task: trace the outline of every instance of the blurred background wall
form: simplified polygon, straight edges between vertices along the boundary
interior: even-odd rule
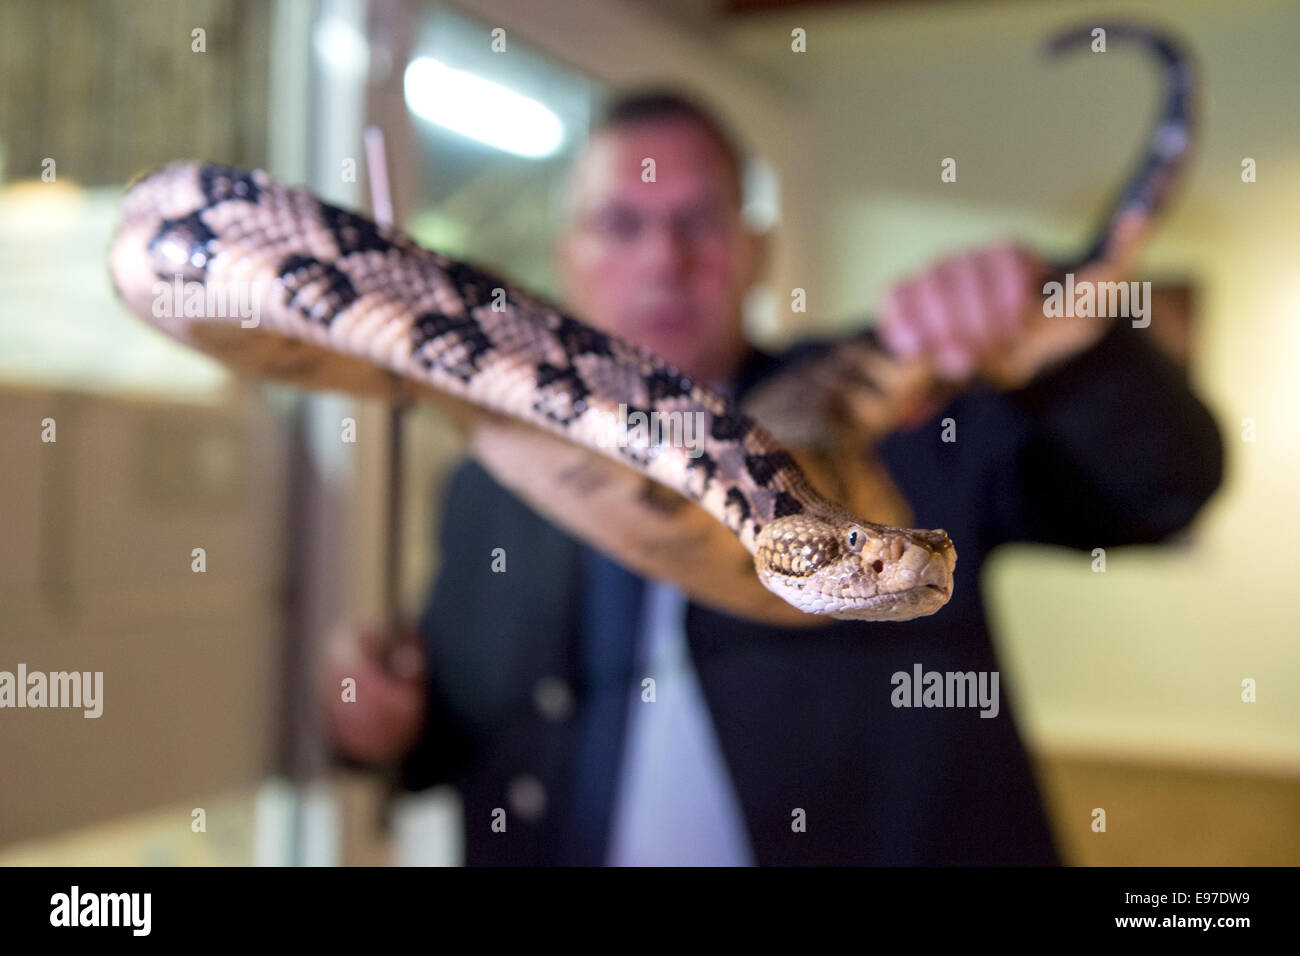
[[[1058,254],[1076,250],[1143,140],[1160,92],[1147,60],[1116,45],[1103,64],[1083,54],[1050,65],[1036,55],[1041,40],[1066,24],[1135,15],[1181,34],[1203,74],[1201,141],[1190,175],[1150,247],[1141,275],[1193,291],[1189,369],[1228,441],[1226,486],[1176,547],[1116,550],[1098,575],[1088,555],[1037,548],[1006,549],[987,581],[1004,668],[1065,849],[1074,862],[1129,864],[1296,863],[1300,858],[1300,684],[1285,546],[1300,530],[1300,509],[1289,492],[1298,466],[1296,369],[1300,348],[1298,96],[1300,12],[1292,2],[911,2],[468,0],[456,4],[350,0],[257,2],[18,0],[0,10],[0,476],[0,668],[104,670],[108,713],[97,722],[64,712],[0,711],[0,862],[455,862],[452,796],[437,792],[403,805],[395,851],[372,826],[378,790],[369,778],[326,771],[304,699],[303,675],[329,627],[380,613],[385,445],[383,405],[244,382],[133,321],[112,299],[102,258],[122,185],[138,170],[184,155],[257,166],[351,206],[367,205],[360,128],[376,121],[388,135],[398,216],[421,240],[553,290],[550,256],[567,161],[605,90],[661,78],[698,90],[718,105],[756,154],[750,190],[756,222],[775,222],[773,269],[748,318],[764,344],[865,325],[887,283],[961,247],[1011,236]],[[563,118],[565,144],[541,161],[506,156],[420,122],[402,98],[402,71],[413,56],[433,56],[539,99]],[[419,410],[409,428],[403,601],[414,612],[437,565],[431,546],[439,487],[459,448],[437,416]],[[359,442],[338,449],[338,421],[356,416]],[[808,316],[788,314],[791,288],[808,290]],[[327,559],[301,560],[303,524]],[[509,55],[488,52],[491,28],[507,30]],[[208,840],[190,832],[193,808],[208,810]],[[1109,833],[1089,831],[1094,806],[1109,808]],[[958,182],[940,183],[940,160],[958,159]],[[192,573],[190,549],[208,550],[209,571]],[[58,420],[58,443],[40,442],[43,418]],[[1258,681],[1258,702],[1241,702],[1242,679]],[[790,51],[793,28],[807,31],[807,53]],[[1255,159],[1259,181],[1242,182],[1243,158]],[[40,179],[47,157],[57,161],[55,182]]]

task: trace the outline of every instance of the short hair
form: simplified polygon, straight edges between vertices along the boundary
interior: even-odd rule
[[[694,97],[674,89],[663,87],[652,87],[617,93],[604,104],[590,130],[591,137],[600,133],[617,131],[636,124],[654,122],[689,122],[704,132],[720,150],[734,178],[736,201],[743,201],[745,155],[736,138],[714,112]]]

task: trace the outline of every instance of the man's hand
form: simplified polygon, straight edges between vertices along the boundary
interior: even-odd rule
[[[413,631],[407,634],[390,655],[385,652],[378,629],[359,630],[341,632],[330,644],[320,672],[320,689],[329,737],[339,752],[355,760],[372,763],[393,759],[407,753],[418,740],[426,715],[425,665],[417,634]],[[355,701],[343,700],[342,683],[346,677],[356,681]]]
[[[1050,278],[1047,264],[1025,248],[1004,243],[946,259],[919,275],[890,287],[882,304],[880,330],[883,341],[898,357],[928,359],[943,378],[960,383],[977,373],[1004,389],[1021,386],[1041,372],[1088,348],[1105,334],[1113,318],[1045,317],[1043,313],[1043,286]],[[1123,217],[1104,260],[1075,274],[1075,283],[1124,281],[1128,277],[1148,224],[1145,215],[1131,214]]]

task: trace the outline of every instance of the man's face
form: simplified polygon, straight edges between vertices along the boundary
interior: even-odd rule
[[[597,135],[578,160],[572,184],[572,220],[557,252],[566,299],[581,318],[604,330],[651,349],[684,372],[707,381],[730,377],[744,349],[740,304],[745,291],[756,277],[757,241],[741,222],[737,184],[721,150],[703,129],[685,120],[643,122]],[[642,181],[644,159],[655,160],[655,182]]]

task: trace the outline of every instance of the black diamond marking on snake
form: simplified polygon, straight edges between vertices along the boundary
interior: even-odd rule
[[[569,398],[571,406],[581,401],[585,403],[586,398],[590,395],[590,390],[577,372],[570,365],[562,368],[547,362],[542,362],[537,365],[536,381],[539,391],[554,385],[562,385]],[[550,403],[540,398],[533,405],[534,410],[563,424],[567,424],[577,417],[578,412],[567,416],[556,414]]]
[[[641,416],[635,419],[636,424],[629,424],[629,437],[639,432],[646,435],[650,435],[651,423],[655,421],[652,410],[628,403],[625,405],[626,419],[628,423],[633,423],[633,416]],[[660,437],[672,437],[666,434],[666,429],[660,427]]]
[[[612,356],[610,337],[605,333],[579,322],[568,316],[558,315],[552,324],[552,331],[560,339],[561,345],[566,354],[571,357],[588,354],[600,356]]]
[[[778,491],[773,501],[773,518],[778,518],[802,513],[805,509],[794,497],[785,491]]]
[[[750,517],[750,507],[748,501],[742,492],[738,489],[733,487],[728,490],[725,502],[725,508],[729,510],[733,507],[737,508],[739,512],[739,520],[737,523],[737,527],[743,526],[744,521]]]
[[[442,348],[439,354],[421,356],[425,366],[431,368],[439,364],[452,374],[465,381],[469,381],[480,369],[481,358],[492,351],[494,346],[477,321],[465,316],[454,316],[433,312],[420,314],[414,322],[411,333],[414,352],[420,350],[425,344],[449,335],[455,335],[458,343],[463,346],[467,353],[460,362],[452,364],[446,362],[446,347]]]
[[[250,172],[230,166],[208,164],[202,166],[199,171],[200,186],[208,206],[232,199],[238,199],[253,203],[260,202],[260,189]]]
[[[793,466],[793,460],[788,452],[781,450],[764,454],[746,455],[745,460],[745,467],[755,482],[765,487],[770,483],[780,470]]]
[[[724,441],[731,441],[740,439],[751,427],[751,422],[745,415],[735,410],[728,410],[712,416],[711,435],[715,440]]]
[[[444,268],[467,312],[492,301],[495,288],[503,289],[504,304],[509,305],[507,285],[504,281],[461,262],[448,260]]]
[[[703,487],[707,488],[710,482],[714,479],[717,468],[717,461],[710,455],[702,450],[699,455],[694,458],[688,458],[687,467],[693,470],[697,468],[704,468],[705,476]]]
[[[386,252],[392,248],[392,243],[378,232],[376,224],[364,218],[326,203],[320,203],[321,215],[335,240],[342,255],[373,251]]]
[[[654,403],[662,400],[686,396],[690,395],[690,385],[688,380],[675,371],[655,369],[645,379],[650,402]]]
[[[286,258],[279,267],[280,282],[289,293],[287,306],[298,310],[311,320],[327,326],[331,324],[340,312],[356,300],[358,295],[350,280],[337,267],[314,258],[294,254]]]
[[[660,426],[656,437],[656,418],[650,409],[628,404],[623,409],[626,414],[624,422],[627,426],[625,443],[618,446],[619,453],[624,457],[641,465],[648,465],[653,459],[651,439],[658,437],[661,442],[672,440],[671,432]]]
[[[149,245],[149,250],[155,261],[164,260],[167,265],[166,270],[155,266],[155,273],[160,279],[170,280],[178,273],[188,280],[206,283],[206,263],[213,253],[212,244],[217,237],[202,219],[202,209],[179,218],[164,220]],[[184,261],[177,261],[179,253],[184,255]]]

